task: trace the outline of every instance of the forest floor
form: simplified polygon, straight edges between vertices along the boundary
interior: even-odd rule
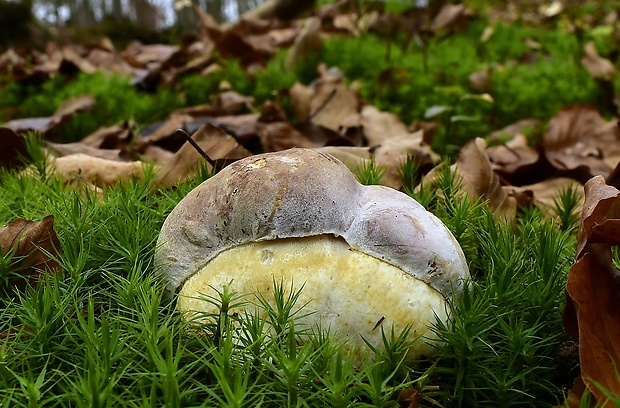
[[[471,0],[462,4],[410,9],[401,2],[322,5],[306,18],[246,20],[221,26],[199,8],[200,30],[175,44],[145,44],[135,41],[119,48],[105,37],[94,42],[50,42],[44,49],[10,48],[0,54],[0,224],[0,277],[0,400],[7,406],[400,406],[411,407],[586,406],[620,403],[619,348],[614,340],[620,333],[618,198],[620,185],[620,132],[617,126],[620,42],[617,4],[609,2],[593,5],[564,2],[491,5]],[[359,363],[334,336],[296,324],[295,293],[279,287],[281,303],[258,303],[261,314],[240,314],[230,305],[249,298],[223,287],[211,301],[220,310],[205,324],[183,320],[153,263],[158,235],[166,216],[188,192],[235,160],[292,148],[316,149],[339,158],[363,184],[383,184],[413,197],[446,224],[463,249],[472,276],[468,289],[450,299],[451,319],[431,325],[438,342],[433,356],[411,356],[409,334],[385,331],[384,343]]]

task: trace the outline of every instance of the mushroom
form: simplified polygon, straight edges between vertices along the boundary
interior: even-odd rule
[[[215,295],[214,288],[221,288],[232,280],[232,289],[241,293],[266,293],[273,290],[273,283],[292,281],[297,290],[302,286],[299,305],[309,302],[308,308],[317,312],[303,318],[305,324],[319,323],[353,347],[365,347],[362,337],[371,344],[381,344],[381,326],[399,331],[410,325],[410,336],[434,338],[429,326],[437,318],[447,321],[449,310],[446,299],[462,291],[469,273],[464,255],[457,241],[442,222],[411,197],[388,187],[361,185],[345,165],[330,155],[307,149],[291,149],[279,152],[255,155],[233,163],[191,191],[167,217],[159,236],[155,260],[167,281],[167,291],[178,294],[177,309],[190,314],[197,311],[215,312],[213,305],[200,299],[202,295]],[[413,354],[430,354],[434,347],[432,342],[418,341],[412,350]]]

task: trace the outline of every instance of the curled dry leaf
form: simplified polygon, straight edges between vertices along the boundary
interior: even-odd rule
[[[602,176],[596,176],[585,184],[585,201],[578,238],[577,260],[569,272],[566,289],[568,297],[564,317],[565,326],[571,335],[579,340],[579,352],[582,380],[595,398],[600,407],[612,405],[598,385],[617,397],[620,396],[620,378],[616,372],[620,362],[620,344],[617,340],[620,336],[620,272],[612,263],[612,247],[620,245],[620,191],[613,187],[606,185]]]
[[[40,222],[36,222],[20,218],[12,221],[8,226],[0,228],[0,250],[3,256],[10,255],[13,261],[8,271],[12,276],[7,277],[13,286],[22,288],[28,283],[35,284],[40,273],[58,268],[58,263],[51,257],[57,257],[61,249],[60,242],[53,227],[54,221],[54,215],[49,215]]]
[[[509,196],[507,192],[502,186],[498,177],[494,172],[488,155],[486,151],[486,143],[482,138],[477,138],[467,143],[461,150],[455,164],[451,166],[452,171],[456,173],[456,177],[460,180],[461,184],[462,190],[467,193],[470,199],[475,199],[479,198],[488,201],[489,205],[494,211],[495,217],[510,219],[515,215],[517,206],[517,201],[515,197]],[[433,184],[438,176],[440,169],[436,167],[424,177],[424,185],[428,186]]]
[[[591,176],[598,175],[607,175],[611,170],[610,166],[605,163],[605,157],[618,155],[620,151],[620,144],[618,140],[618,129],[609,125],[595,108],[582,105],[574,105],[559,111],[551,120],[548,130],[544,136],[542,144],[547,158],[552,165],[559,170],[574,170],[580,167],[586,168]]]
[[[516,210],[517,202],[513,197],[509,197],[501,185],[498,177],[493,171],[492,166],[486,151],[486,143],[482,138],[478,138],[467,143],[462,149],[455,164],[457,174],[462,177],[464,189],[469,193],[472,198],[480,197],[484,200],[488,200],[489,204],[495,211],[498,216],[505,216],[510,219],[514,214]]]
[[[302,61],[312,55],[320,53],[323,46],[323,42],[321,36],[321,20],[317,17],[311,17],[306,22],[301,32],[296,38],[293,46],[288,53],[285,64],[286,69],[292,69],[298,62]]]

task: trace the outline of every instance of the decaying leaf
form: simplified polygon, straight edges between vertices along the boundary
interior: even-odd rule
[[[616,76],[617,72],[615,65],[609,60],[600,56],[596,48],[594,41],[589,41],[585,46],[585,53],[581,60],[581,62],[584,67],[593,78],[611,82]]]
[[[620,191],[614,187],[606,185],[603,177],[597,176],[585,183],[585,202],[580,224],[576,262],[570,269],[566,289],[568,296],[564,317],[564,322],[569,333],[579,341],[579,351],[581,371],[581,378],[601,407],[612,406],[599,386],[616,396],[620,396],[620,378],[617,373],[620,362],[620,344],[617,340],[620,336],[620,272],[612,261],[612,247],[620,245]]]
[[[482,138],[477,138],[467,143],[461,150],[455,164],[451,166],[452,171],[456,173],[456,177],[460,180],[463,191],[467,193],[470,199],[475,199],[479,198],[488,201],[489,205],[494,211],[495,216],[499,218],[511,219],[515,215],[517,206],[517,200],[513,197],[508,195],[505,189],[501,186],[499,178],[494,172],[486,150],[486,143]],[[424,177],[424,185],[428,186],[433,184],[439,173],[440,169],[436,167]]]
[[[381,111],[377,108],[371,105],[363,105],[360,115],[360,123],[363,127],[364,137],[369,147],[375,147],[392,138],[409,134],[407,127],[398,116],[390,112]]]
[[[551,178],[534,184],[516,187],[514,186],[504,186],[504,190],[511,196],[519,197],[524,194],[531,197],[532,203],[543,210],[547,210],[554,214],[556,207],[556,200],[558,200],[562,192],[566,191],[570,188],[575,191],[582,204],[583,202],[583,190],[581,184],[574,180],[569,178]],[[575,208],[575,211],[581,212],[581,207],[580,205]]]
[[[430,146],[423,143],[423,131],[418,131],[413,133],[407,133],[394,136],[386,140],[374,150],[374,155],[376,162],[385,172],[382,178],[381,184],[397,189],[402,188],[402,178],[399,172],[401,165],[406,161],[408,156],[418,167],[419,171],[424,173],[430,170],[439,159],[438,155],[431,150]]]
[[[464,4],[444,4],[432,23],[431,29],[434,33],[440,30],[448,30],[459,27],[464,27],[467,23],[468,17],[470,13]]]
[[[311,106],[313,94],[313,90],[309,87],[298,82],[296,82],[289,91],[289,95],[293,109],[299,122],[304,122],[308,119],[311,112]]]
[[[298,148],[313,148],[318,147],[322,144],[314,142],[298,131],[288,123],[283,121],[276,122],[268,123],[259,126],[258,131],[261,143],[264,152],[273,152],[297,147]]]
[[[306,59],[310,56],[321,52],[323,44],[320,31],[321,27],[321,20],[317,17],[312,17],[307,20],[304,27],[295,40],[293,47],[289,50],[285,64],[287,69],[292,69],[297,63]]]
[[[116,183],[120,181],[126,181],[132,178],[140,178],[144,176],[142,161],[122,162],[95,157],[80,153],[56,158],[50,162],[48,171],[69,181],[77,181],[84,180],[92,182],[97,186],[108,186]]]
[[[548,130],[544,136],[542,144],[547,158],[551,164],[559,170],[575,170],[580,167],[584,167],[588,172],[586,180],[595,175],[607,175],[612,169],[605,161],[606,157],[619,155],[620,145],[618,138],[618,130],[616,126],[610,126],[595,108],[582,105],[573,105],[560,111],[551,119]]]
[[[231,136],[227,134],[219,128],[208,123],[196,131],[192,138],[209,157],[214,161],[220,161],[224,160],[231,162],[251,155],[251,153],[244,148]],[[163,188],[171,187],[187,178],[196,169],[199,163],[206,161],[195,148],[186,142],[172,158],[161,169],[156,176],[155,183]],[[206,166],[211,167],[207,162]]]
[[[0,167],[9,169],[21,166],[23,164],[19,157],[26,155],[27,152],[24,138],[12,130],[6,127],[0,127],[0,143],[2,147],[0,150]]]
[[[341,80],[321,80],[315,84],[315,92],[311,102],[311,112],[318,112],[312,119],[313,124],[322,126],[333,131],[338,132],[347,117],[358,114],[360,110],[359,102],[357,93],[347,86]]]
[[[61,248],[60,242],[53,227],[54,221],[54,215],[49,215],[40,222],[36,222],[20,218],[12,221],[8,226],[0,228],[0,250],[2,256],[10,256],[13,261],[7,272],[10,276],[5,276],[12,286],[23,288],[27,283],[36,284],[39,274],[58,268],[58,264],[53,258],[59,255]]]
[[[95,102],[93,95],[83,95],[78,97],[69,99],[63,102],[58,108],[52,116],[44,118],[31,118],[12,120],[3,125],[18,133],[29,131],[38,131],[42,133],[46,133],[56,127],[73,117],[77,113],[86,111],[92,109]]]

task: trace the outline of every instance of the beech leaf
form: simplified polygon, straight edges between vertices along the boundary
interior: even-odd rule
[[[581,369],[581,378],[600,406],[610,406],[608,399],[602,389],[620,397],[620,377],[617,372],[620,361],[620,344],[617,340],[620,336],[620,272],[612,263],[612,247],[620,244],[620,203],[618,199],[620,192],[614,187],[606,185],[603,176],[597,176],[585,183],[585,201],[578,238],[577,261],[570,269],[566,286],[567,304],[564,313],[564,324],[571,335],[579,340],[579,353]]]
[[[61,247],[59,239],[53,227],[54,215],[49,215],[39,222],[35,222],[21,218],[11,221],[8,226],[0,228],[0,250],[3,256],[10,254],[13,260],[8,272],[14,276],[5,277],[14,286],[20,288],[25,286],[27,282],[35,285],[39,274],[43,271],[50,271],[58,267],[57,262],[49,256],[58,256]]]

